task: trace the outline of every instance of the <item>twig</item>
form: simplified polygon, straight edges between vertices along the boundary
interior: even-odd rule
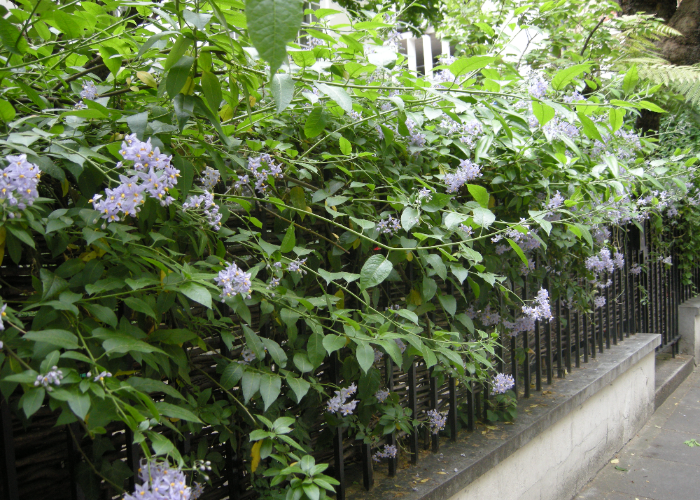
[[[92,470],[100,477],[115,488],[116,488],[119,493],[123,493],[125,490],[110,480],[98,471],[97,469],[87,456],[80,445],[70,425],[67,425],[68,429],[73,441],[77,448],[80,453]]]
[[[260,207],[267,212],[276,217],[280,219],[312,234],[330,243],[338,248],[344,252],[349,254],[350,252],[341,246],[334,242],[328,238],[310,229],[300,225],[294,222],[283,217],[275,212],[268,209],[261,204]]]
[[[582,57],[592,36],[595,32],[602,24],[605,20],[606,18],[604,15],[602,18],[588,36],[580,53]]]
[[[304,182],[297,179],[295,179],[283,174],[283,179],[289,181],[289,182],[293,182],[299,185],[307,188],[311,190],[315,191],[319,188],[318,187]]]

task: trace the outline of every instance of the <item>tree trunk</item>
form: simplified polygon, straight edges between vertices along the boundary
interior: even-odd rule
[[[622,12],[627,15],[638,13],[652,14],[664,20],[668,26],[682,33],[683,36],[667,38],[658,44],[662,57],[677,65],[692,65],[700,62],[700,0],[682,0],[679,6],[675,0],[619,0]],[[641,114],[636,123],[636,127],[640,129],[645,133],[654,133],[659,130],[661,114],[642,109]]]

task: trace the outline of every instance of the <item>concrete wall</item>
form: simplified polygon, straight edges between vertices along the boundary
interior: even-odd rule
[[[696,365],[700,357],[700,297],[696,297],[686,301],[679,306],[679,331],[681,338],[679,344],[679,349],[681,353],[694,356]]]
[[[572,498],[603,466],[608,460],[628,442],[654,412],[655,379],[655,355],[653,349],[629,368],[548,429],[453,496],[452,500],[563,500]]]

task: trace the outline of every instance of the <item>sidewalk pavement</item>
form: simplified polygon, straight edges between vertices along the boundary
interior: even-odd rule
[[[690,447],[683,443],[695,438],[700,444],[700,366],[676,389],[637,434],[598,474],[573,500],[700,500],[700,447]]]

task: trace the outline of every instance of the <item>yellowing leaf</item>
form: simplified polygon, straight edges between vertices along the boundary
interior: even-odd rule
[[[234,111],[232,107],[228,104],[227,104],[223,106],[223,107],[219,112],[219,116],[222,122],[224,122],[229,120],[234,117],[233,116]]]
[[[619,459],[614,459],[610,461],[611,464],[615,464],[619,463]]]
[[[152,75],[148,72],[142,71],[138,71],[136,74],[137,78],[146,85],[150,87],[155,88],[157,87],[157,83],[153,75]]]
[[[344,294],[342,290],[337,290],[334,295],[340,299],[335,306],[339,309],[344,309]]]
[[[415,306],[420,306],[422,303],[422,298],[420,294],[416,289],[412,289],[409,294],[407,301],[410,304],[417,305]]]
[[[264,440],[260,440],[255,443],[252,447],[251,452],[251,472],[254,473],[258,467],[260,460],[260,450]]]
[[[408,251],[406,257],[407,257],[407,261],[410,262],[413,260],[413,256],[412,252]]]

